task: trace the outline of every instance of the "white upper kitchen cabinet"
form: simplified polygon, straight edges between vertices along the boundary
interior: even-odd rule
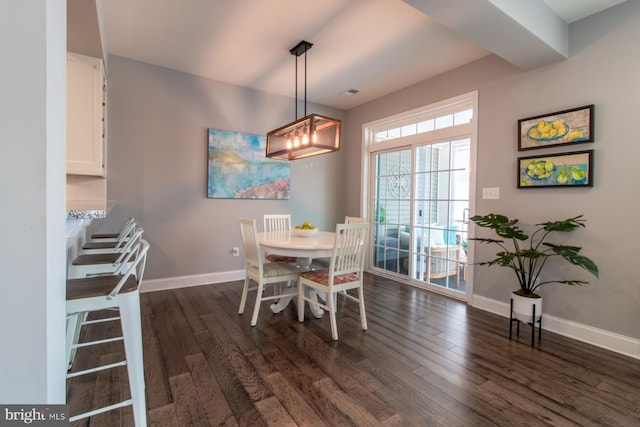
[[[106,176],[106,161],[105,112],[104,69],[102,59],[71,53],[67,53],[67,174],[82,175]]]

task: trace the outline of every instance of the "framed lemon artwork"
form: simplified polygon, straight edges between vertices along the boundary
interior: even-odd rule
[[[563,145],[583,143],[589,143],[594,141],[593,125],[594,123],[594,104],[581,107],[527,118],[518,120],[518,128],[519,132],[518,139],[518,149],[519,151]]]

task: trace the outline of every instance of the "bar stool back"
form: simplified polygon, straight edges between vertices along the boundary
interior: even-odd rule
[[[100,233],[92,234],[90,238],[91,241],[106,241],[110,240],[113,241],[117,241],[126,231],[131,225],[135,225],[135,219],[132,217],[127,220],[116,233]]]
[[[84,277],[88,275],[97,274],[114,273],[119,269],[123,272],[127,265],[122,266],[128,253],[138,244],[142,237],[144,230],[138,227],[131,236],[117,252],[101,253],[83,253],[74,259],[71,263],[69,269],[69,278],[76,278]]]
[[[126,243],[135,233],[138,227],[135,222],[129,222],[116,239],[107,238],[103,239],[93,239],[82,246],[82,253],[107,253],[120,252],[122,248]]]

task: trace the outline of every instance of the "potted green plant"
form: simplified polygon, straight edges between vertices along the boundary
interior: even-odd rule
[[[379,205],[376,211],[374,221],[377,223],[385,223],[387,218],[385,206],[381,205]]]
[[[574,265],[581,267],[598,277],[599,273],[597,265],[589,258],[580,254],[581,247],[554,244],[546,241],[550,234],[556,232],[570,232],[580,227],[585,227],[585,221],[581,215],[560,221],[552,221],[536,224],[536,228],[530,236],[523,231],[518,225],[518,219],[511,219],[504,215],[491,213],[487,215],[476,215],[469,218],[480,227],[492,229],[499,238],[471,238],[481,243],[498,245],[501,249],[493,260],[477,264],[491,266],[495,265],[508,268],[515,272],[519,285],[519,289],[513,292],[514,298],[514,313],[518,319],[529,323],[533,321],[531,304],[537,304],[536,313],[541,313],[541,297],[535,292],[540,286],[553,283],[572,285],[582,285],[590,282],[579,280],[541,279],[541,273],[548,260],[554,257],[559,257]],[[511,241],[511,245],[507,245],[507,241]]]

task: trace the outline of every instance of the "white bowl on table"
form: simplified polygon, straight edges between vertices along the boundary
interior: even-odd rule
[[[303,237],[307,237],[315,235],[318,231],[318,228],[308,229],[302,229],[294,228],[293,230],[296,235],[299,236]]]

